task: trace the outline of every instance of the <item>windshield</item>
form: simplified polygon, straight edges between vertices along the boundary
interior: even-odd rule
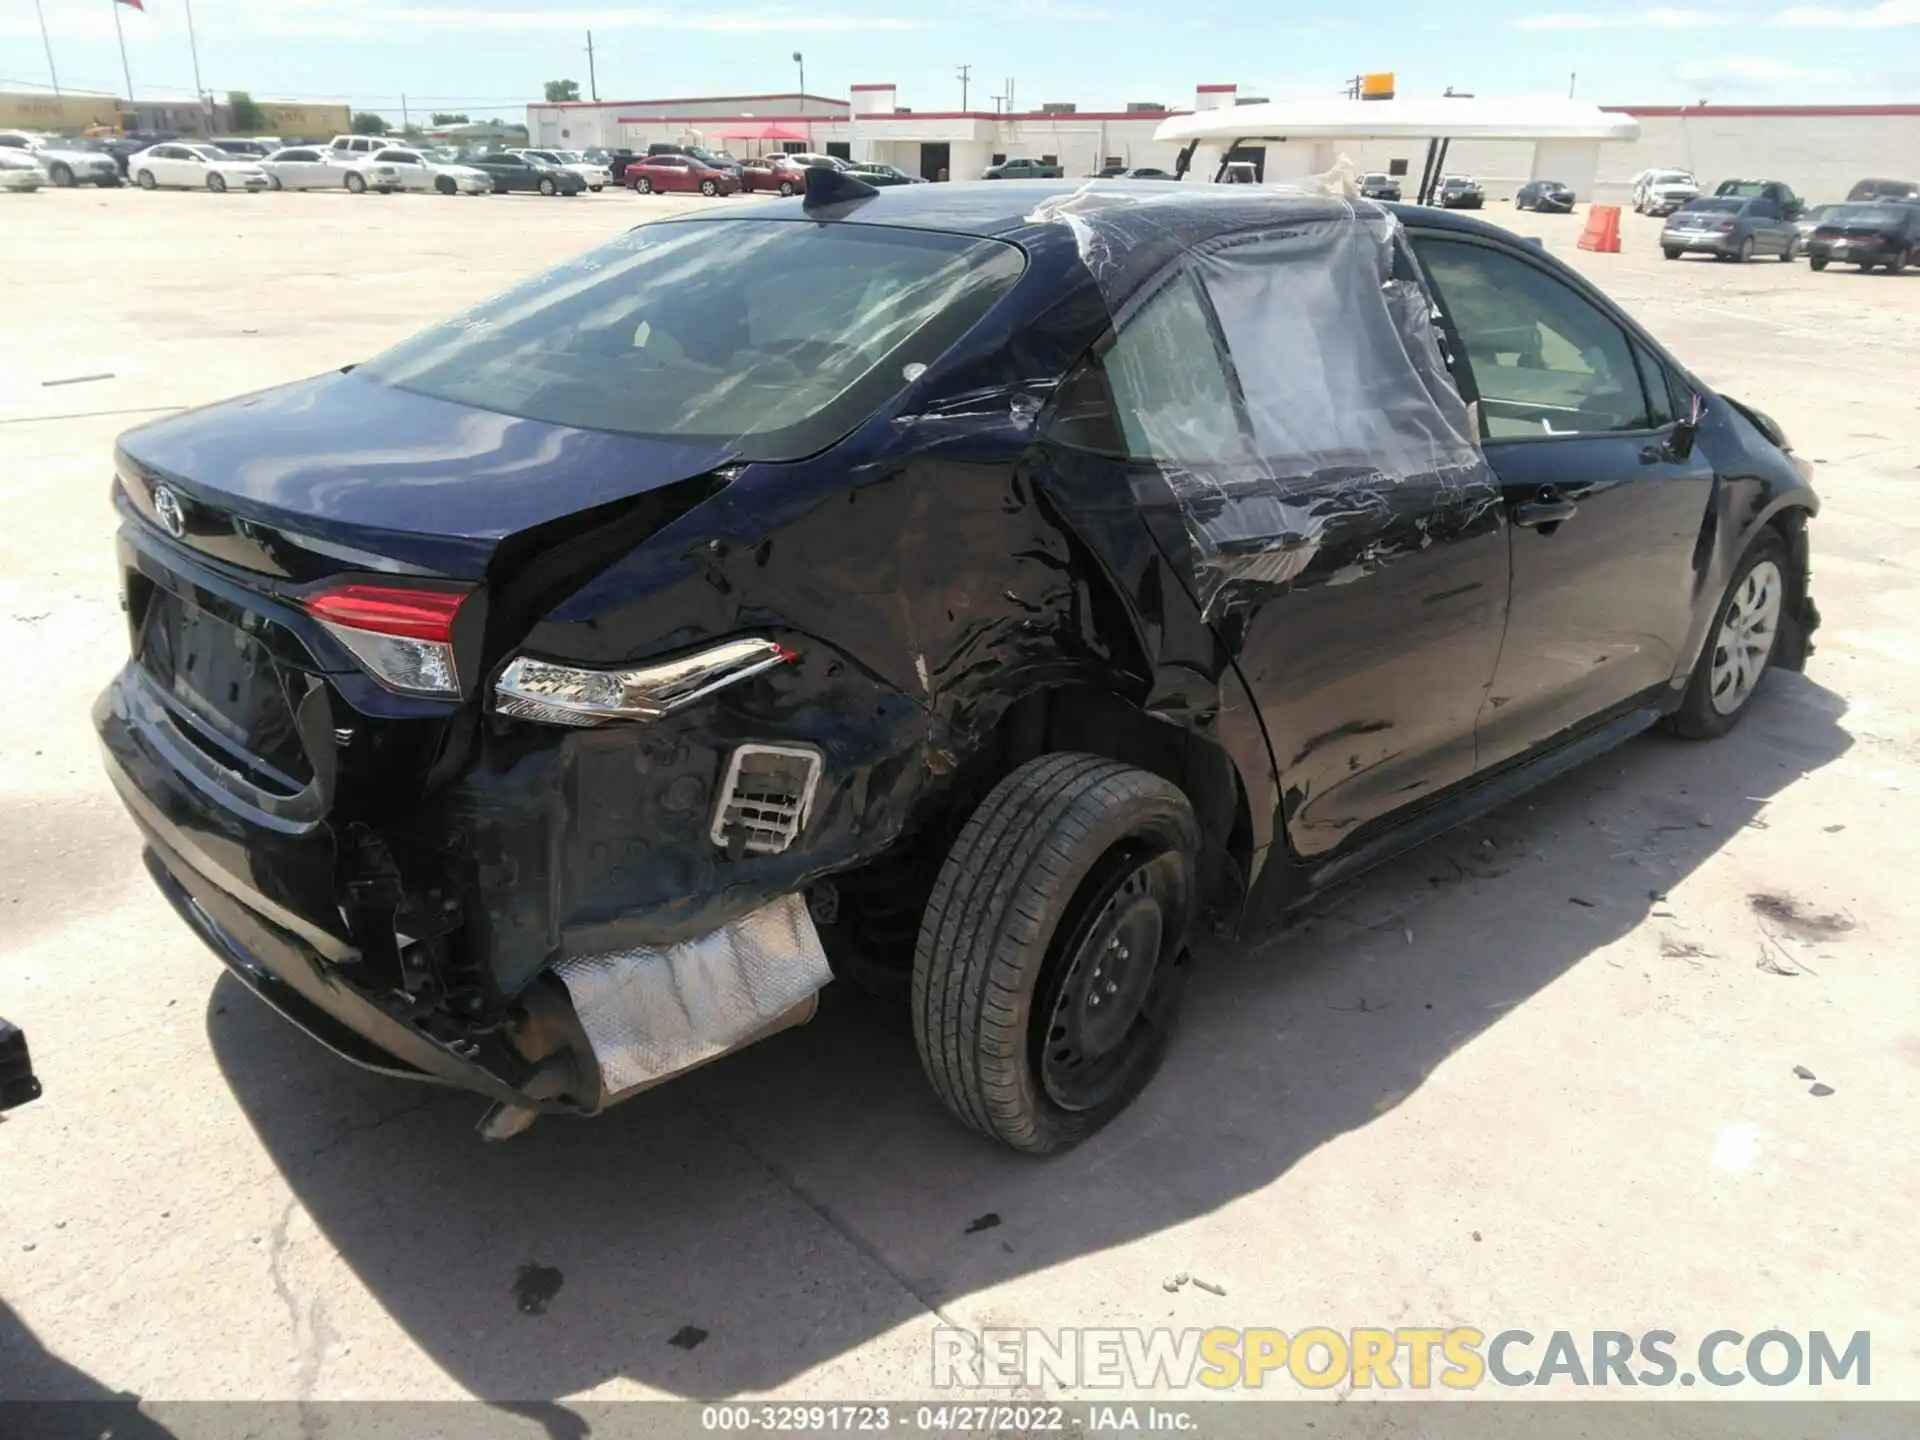
[[[1756,198],[1765,195],[1766,181],[1730,181],[1722,184],[1717,192],[1724,196]]]
[[[1675,185],[1694,186],[1696,182],[1690,173],[1678,171],[1664,171],[1653,174],[1650,183],[1662,185]]]
[[[577,151],[562,151],[553,152],[562,163],[580,163],[582,159],[581,153]]]
[[[1744,202],[1737,198],[1715,198],[1690,201],[1679,213],[1683,214],[1696,213],[1737,213],[1744,209]]]
[[[1906,207],[1889,204],[1849,204],[1836,206],[1820,216],[1821,223],[1825,225],[1899,225],[1906,219]]]
[[[793,460],[827,447],[903,386],[906,367],[930,365],[1007,292],[1024,268],[1022,252],[995,240],[877,226],[729,220],[644,226],[405,342],[355,371],[381,383],[465,405],[549,423],[679,440],[719,440],[747,460]]]

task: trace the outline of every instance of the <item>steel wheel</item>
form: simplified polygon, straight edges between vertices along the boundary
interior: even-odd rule
[[[1709,681],[1709,699],[1716,713],[1729,716],[1739,710],[1753,693],[1771,657],[1777,639],[1785,578],[1773,560],[1761,560],[1749,570],[1729,602],[1716,639]]]

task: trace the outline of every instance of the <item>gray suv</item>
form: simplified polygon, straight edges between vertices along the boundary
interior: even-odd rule
[[[1673,261],[1690,252],[1708,253],[1718,260],[1745,262],[1761,255],[1772,255],[1785,262],[1798,259],[1802,241],[1792,222],[1783,215],[1781,207],[1774,199],[1717,196],[1694,199],[1668,218],[1661,234],[1661,248],[1666,258]]]

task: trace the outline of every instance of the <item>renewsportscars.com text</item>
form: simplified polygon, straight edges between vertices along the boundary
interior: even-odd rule
[[[1310,1389],[1399,1390],[1469,1390],[1490,1384],[1506,1387],[1819,1387],[1836,1384],[1864,1389],[1871,1385],[1871,1335],[1864,1330],[1833,1338],[1826,1332],[1714,1330],[1687,1344],[1670,1330],[1553,1332],[1402,1326],[1344,1331],[1318,1326],[1290,1333],[1273,1329],[992,1328],[976,1331],[943,1327],[933,1332],[933,1378],[936,1388],[1028,1389],[1048,1385],[1077,1388],[1234,1390],[1292,1383]]]

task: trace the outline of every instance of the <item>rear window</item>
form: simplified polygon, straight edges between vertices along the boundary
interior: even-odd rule
[[[1848,204],[1835,207],[1819,218],[1823,225],[1876,225],[1899,224],[1905,220],[1907,213],[1906,207],[1890,204]]]
[[[1009,290],[1025,268],[1020,250],[995,240],[876,226],[733,220],[653,223],[426,331],[359,368],[355,374],[443,400],[548,423],[679,440],[721,441],[746,460],[793,460],[827,447],[904,386],[907,368],[931,364]]]
[[[1699,213],[1703,212],[1722,213],[1738,213],[1745,209],[1746,203],[1742,198],[1721,198],[1697,199],[1684,205],[1682,213]]]

